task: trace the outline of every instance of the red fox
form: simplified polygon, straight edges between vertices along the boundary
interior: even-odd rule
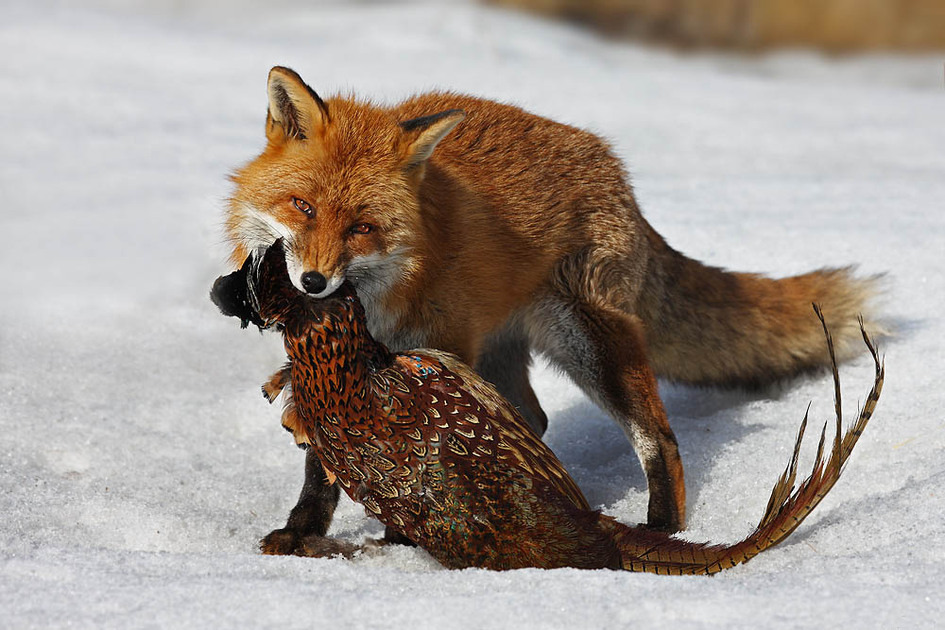
[[[290,69],[275,66],[269,74],[265,150],[236,174],[225,225],[237,267],[251,251],[283,237],[291,282],[315,297],[328,296],[349,278],[365,306],[370,332],[393,351],[416,347],[436,348],[458,355],[513,403],[540,436],[548,423],[528,379],[532,350],[541,353],[564,372],[624,429],[645,471],[649,494],[647,525],[672,532],[685,525],[685,484],[677,443],[658,393],[657,377],[693,384],[756,387],[830,365],[810,303],[819,303],[834,323],[838,353],[849,356],[859,335],[857,316],[876,292],[875,278],[855,278],[849,269],[826,269],[780,280],[705,266],[673,250],[642,216],[622,165],[602,138],[501,103],[446,92],[426,93],[389,108],[342,96],[323,100]],[[325,535],[338,497],[338,487],[326,485],[321,465],[309,450],[304,488],[286,526],[261,542],[267,553],[303,553],[306,535]]]

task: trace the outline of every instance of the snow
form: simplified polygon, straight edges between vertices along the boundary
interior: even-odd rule
[[[941,618],[945,528],[945,396],[942,392],[945,290],[945,141],[941,58],[880,56],[828,59],[801,51],[751,59],[728,55],[694,56],[603,41],[578,30],[460,2],[412,4],[280,1],[263,11],[244,1],[67,3],[42,0],[0,6],[0,192],[0,627],[336,627],[340,628],[609,627],[933,627]],[[267,557],[256,552],[257,539],[283,523],[301,485],[303,458],[257,388],[282,359],[278,338],[243,331],[216,312],[206,296],[212,279],[227,269],[220,228],[229,172],[262,148],[266,72],[274,64],[290,65],[320,92],[351,91],[386,103],[437,86],[505,100],[605,135],[632,170],[637,196],[648,218],[675,247],[712,265],[784,275],[822,266],[858,264],[862,274],[887,273],[884,315],[897,334],[881,343],[889,369],[885,393],[839,484],[811,517],[783,545],[714,578],[679,578],[601,571],[446,572],[421,550],[394,547],[352,561]],[[831,419],[832,385],[825,374],[759,393],[700,390],[663,383],[662,389],[686,466],[691,539],[733,542],[751,531],[789,454],[797,426],[810,400],[813,419]],[[540,364],[533,379],[551,421],[546,438],[595,505],[631,524],[644,519],[646,496],[642,473],[620,430],[564,379]],[[380,535],[381,527],[345,498],[330,533],[349,539]],[[872,365],[862,356],[841,369],[848,418],[870,388]]]

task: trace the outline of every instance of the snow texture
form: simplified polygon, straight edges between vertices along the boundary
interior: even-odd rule
[[[941,58],[880,56],[827,59],[811,53],[784,53],[758,58],[692,55],[605,42],[578,30],[460,2],[411,4],[280,1],[261,9],[248,2],[102,2],[6,1],[0,7],[0,205],[0,628],[270,627],[332,628],[933,627],[943,619],[942,584],[945,577],[945,396],[942,392],[945,290],[945,108]],[[627,162],[645,215],[674,247],[713,265],[785,276],[817,267],[857,264],[862,274],[887,273],[883,313],[897,335],[882,341],[888,372],[885,394],[841,481],[813,515],[783,545],[715,578],[678,578],[604,571],[445,571],[419,549],[392,548],[350,561],[261,556],[256,540],[283,523],[301,485],[303,458],[257,388],[283,358],[278,338],[245,331],[217,313],[206,296],[213,278],[228,269],[220,227],[230,171],[262,148],[266,73],[273,64],[291,65],[320,92],[350,91],[386,103],[429,88],[447,88],[516,103],[538,113],[601,133]],[[732,543],[747,534],[760,516],[809,400],[815,420],[832,418],[832,385],[823,374],[758,394],[661,385],[687,469],[690,539]],[[631,524],[645,518],[645,478],[620,430],[565,379],[539,363],[533,380],[551,420],[546,438],[595,505]],[[331,534],[353,540],[382,533],[358,506],[343,498]],[[848,418],[871,385],[871,363],[864,355],[841,368]]]

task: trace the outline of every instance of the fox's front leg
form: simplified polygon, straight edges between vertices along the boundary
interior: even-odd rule
[[[286,401],[282,419],[283,427],[294,435],[296,443],[306,449],[305,481],[296,506],[291,511],[285,527],[273,531],[260,541],[260,548],[265,555],[294,555],[314,557],[327,557],[339,555],[350,557],[366,547],[331,538],[326,535],[339,499],[340,491],[333,476],[327,472],[310,445],[308,437],[300,423],[293,400],[289,397]],[[291,363],[287,363],[262,386],[263,394],[271,404],[291,381]],[[370,547],[385,543],[414,544],[389,528],[384,540],[374,542]]]
[[[293,555],[319,557],[338,555],[349,557],[362,548],[359,545],[326,537],[340,494],[338,484],[330,482],[320,461],[312,448],[308,448],[306,452],[305,481],[296,506],[291,511],[285,527],[271,532],[259,543],[263,554],[278,555]]]
[[[285,527],[271,532],[259,543],[263,553],[273,555],[294,555],[320,557],[339,555],[349,557],[362,547],[354,544],[325,537],[340,496],[340,491],[334,478],[330,478],[314,451],[308,444],[308,439],[298,421],[294,403],[290,397],[287,401],[282,420],[283,426],[294,435],[297,444],[306,448],[305,480],[297,503],[290,513]],[[291,381],[291,363],[287,363],[262,386],[263,394],[271,404]]]

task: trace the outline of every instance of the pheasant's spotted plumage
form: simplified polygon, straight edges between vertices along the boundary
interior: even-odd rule
[[[786,537],[831,488],[874,407],[884,378],[878,360],[875,385],[856,425],[842,439],[839,430],[830,460],[818,458],[813,475],[795,489],[796,457],[772,493],[767,512],[755,532],[744,541],[727,547],[689,543],[656,531],[626,526],[589,508],[586,499],[550,449],[538,439],[514,408],[467,366],[450,354],[426,349],[394,355],[368,334],[363,309],[348,283],[329,297],[318,301],[297,291],[289,282],[280,243],[250,258],[240,271],[218,281],[212,296],[224,312],[264,326],[282,327],[290,363],[262,388],[270,401],[287,383],[292,389],[282,421],[300,443],[315,449],[329,479],[336,479],[346,493],[386,525],[428,551],[445,566],[502,569],[533,567],[619,568],[662,573],[712,573],[745,561]]]

